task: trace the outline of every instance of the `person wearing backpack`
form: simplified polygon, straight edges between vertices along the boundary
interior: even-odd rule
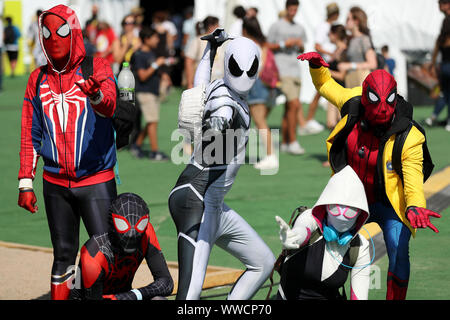
[[[359,232],[369,217],[369,208],[363,184],[356,173],[350,166],[346,167],[331,177],[316,203],[313,207],[302,212],[295,218],[292,228],[281,217],[275,216],[280,228],[279,235],[284,250],[278,261],[281,263],[277,269],[280,274],[280,283],[277,295],[277,299],[288,300],[336,300],[347,299],[345,289],[341,294],[341,290],[350,274],[350,300],[367,300],[370,278],[370,270],[371,258],[369,241]]]
[[[51,274],[51,299],[67,299],[73,274],[70,270],[75,263],[78,251],[80,219],[82,219],[89,236],[108,232],[108,208],[117,195],[114,168],[116,161],[116,150],[112,117],[116,109],[116,87],[113,73],[108,62],[102,58],[94,58],[92,62],[92,75],[86,80],[83,76],[83,67],[86,56],[81,27],[74,11],[65,5],[58,5],[42,13],[39,18],[40,42],[48,63],[32,72],[27,83],[22,110],[18,205],[34,214],[38,210],[33,186],[39,157],[43,157],[43,194],[53,249],[53,262]]]
[[[364,184],[371,214],[371,221],[378,223],[382,229],[389,259],[386,299],[406,299],[410,271],[409,242],[411,235],[415,236],[417,228],[429,228],[436,232],[437,228],[430,222],[430,217],[441,217],[438,213],[426,209],[426,202],[423,189],[423,183],[431,173],[433,166],[426,142],[425,132],[412,118],[413,106],[397,93],[397,84],[393,76],[383,69],[372,71],[363,82],[362,87],[344,88],[332,79],[328,65],[317,52],[304,53],[297,58],[309,61],[310,73],[314,84],[319,93],[339,109],[342,117],[326,141],[330,165],[333,172],[338,172],[348,164],[354,169]]]
[[[11,73],[11,77],[14,77],[17,63],[19,48],[18,41],[21,36],[20,30],[17,26],[13,25],[11,16],[5,18],[7,26],[4,29],[4,39],[3,39],[5,47],[6,52],[10,63]]]

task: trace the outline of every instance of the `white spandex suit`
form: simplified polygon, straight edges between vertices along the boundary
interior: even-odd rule
[[[260,54],[256,45],[248,38],[238,38],[228,42],[225,54],[225,77],[210,83],[211,63],[211,47],[218,44],[210,40],[195,74],[195,87],[204,84],[206,88],[206,100],[203,118],[202,141],[196,144],[190,162],[181,174],[169,197],[169,208],[178,231],[178,254],[179,272],[177,300],[199,299],[204,281],[210,253],[214,244],[230,253],[244,264],[246,269],[234,285],[227,298],[234,300],[249,300],[253,296],[270,275],[275,259],[273,253],[250,225],[238,214],[224,203],[224,197],[231,188],[240,166],[244,158],[250,119],[248,106],[245,100],[246,95],[256,79]],[[220,139],[225,142],[222,150],[215,149],[214,153],[208,152],[212,145]],[[233,139],[227,139],[229,133],[235,134]]]

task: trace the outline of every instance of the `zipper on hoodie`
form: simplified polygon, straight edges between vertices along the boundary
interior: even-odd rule
[[[71,188],[71,182],[69,174],[69,168],[67,162],[67,148],[66,139],[65,120],[64,100],[64,97],[62,87],[62,76],[60,72],[58,75],[59,76],[59,80],[61,100],[61,104],[63,115],[63,120],[62,129],[64,140],[64,161],[66,169],[66,173],[68,182],[68,188]]]

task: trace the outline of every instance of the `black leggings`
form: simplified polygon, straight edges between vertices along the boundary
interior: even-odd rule
[[[68,267],[75,265],[76,258],[79,248],[79,236],[80,216],[82,220],[89,236],[108,232],[108,210],[111,203],[117,196],[116,184],[114,179],[103,183],[83,187],[73,188],[68,188],[53,184],[45,180],[43,184],[43,191],[46,211],[53,249],[53,253],[54,259],[52,267],[52,276],[64,275],[67,271]]]

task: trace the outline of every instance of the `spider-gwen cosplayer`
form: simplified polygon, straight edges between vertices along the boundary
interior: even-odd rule
[[[364,187],[358,176],[350,166],[346,167],[331,177],[313,208],[303,212],[296,218],[292,229],[285,223],[283,219],[277,216],[276,219],[280,226],[280,238],[284,249],[288,250],[286,256],[282,262],[280,271],[280,283],[277,295],[278,299],[289,300],[328,299],[326,300],[347,299],[346,294],[339,292],[350,274],[350,300],[367,300],[370,280],[370,253],[368,240],[358,233],[369,217],[367,200]]]
[[[160,299],[171,294],[173,289],[173,281],[162,253],[153,227],[149,220],[149,210],[144,200],[136,194],[125,193],[118,196],[113,202],[109,211],[109,220],[110,226],[108,234],[95,235],[88,240],[81,249],[80,256],[81,284],[83,288],[76,297],[86,299],[140,300]],[[145,287],[132,289],[132,283],[136,272],[144,257],[151,272],[154,281]]]
[[[426,161],[429,156],[424,133],[412,119],[412,106],[398,94],[396,80],[384,70],[376,70],[370,73],[363,82],[362,87],[344,88],[335,82],[331,77],[328,65],[319,54],[313,52],[300,55],[299,60],[308,60],[313,83],[320,94],[337,107],[341,112],[342,118],[330,135],[327,140],[328,157],[333,172],[338,172],[348,164],[354,169],[363,183],[366,191],[371,216],[370,221],[377,222],[382,229],[389,260],[386,299],[405,299],[410,274],[409,243],[411,234],[415,236],[416,228],[430,227],[433,231],[439,232],[430,221],[430,217],[440,217],[439,214],[427,209],[423,190],[424,172],[428,175]],[[403,147],[395,147],[401,143]]]
[[[227,39],[225,33],[218,30],[207,37],[208,41],[203,57],[196,71],[194,86],[206,85],[206,102],[203,115],[202,140],[194,145],[194,151],[189,163],[181,174],[169,197],[169,208],[177,229],[178,237],[178,255],[179,271],[177,300],[199,299],[205,277],[208,261],[213,245],[217,245],[237,258],[246,266],[246,270],[235,283],[228,296],[229,300],[246,300],[252,297],[269,276],[275,259],[272,252],[251,226],[237,213],[224,203],[224,197],[232,187],[241,163],[245,157],[245,151],[250,123],[249,109],[245,97],[256,80],[260,57],[260,53],[255,43],[243,37],[228,41],[225,53],[225,77],[210,83],[211,65],[215,49]],[[222,141],[224,145],[216,144],[215,156],[209,157],[208,149],[218,141]]]
[[[111,118],[115,111],[116,92],[113,73],[108,62],[100,57],[93,60],[93,74],[86,82],[83,78],[80,65],[85,57],[85,51],[80,23],[74,11],[62,4],[42,13],[39,19],[40,42],[48,62],[48,64],[33,71],[29,77],[22,109],[21,137],[18,205],[33,213],[37,211],[36,201],[33,186],[38,158],[42,156],[44,161],[43,174],[43,189],[46,211],[54,253],[54,259],[51,274],[51,299],[67,299],[69,292],[67,284],[71,279],[73,273],[68,268],[74,265],[79,246],[79,226],[81,217],[90,236],[107,232],[107,214],[110,203],[117,196],[113,168],[116,162],[114,134]]]

